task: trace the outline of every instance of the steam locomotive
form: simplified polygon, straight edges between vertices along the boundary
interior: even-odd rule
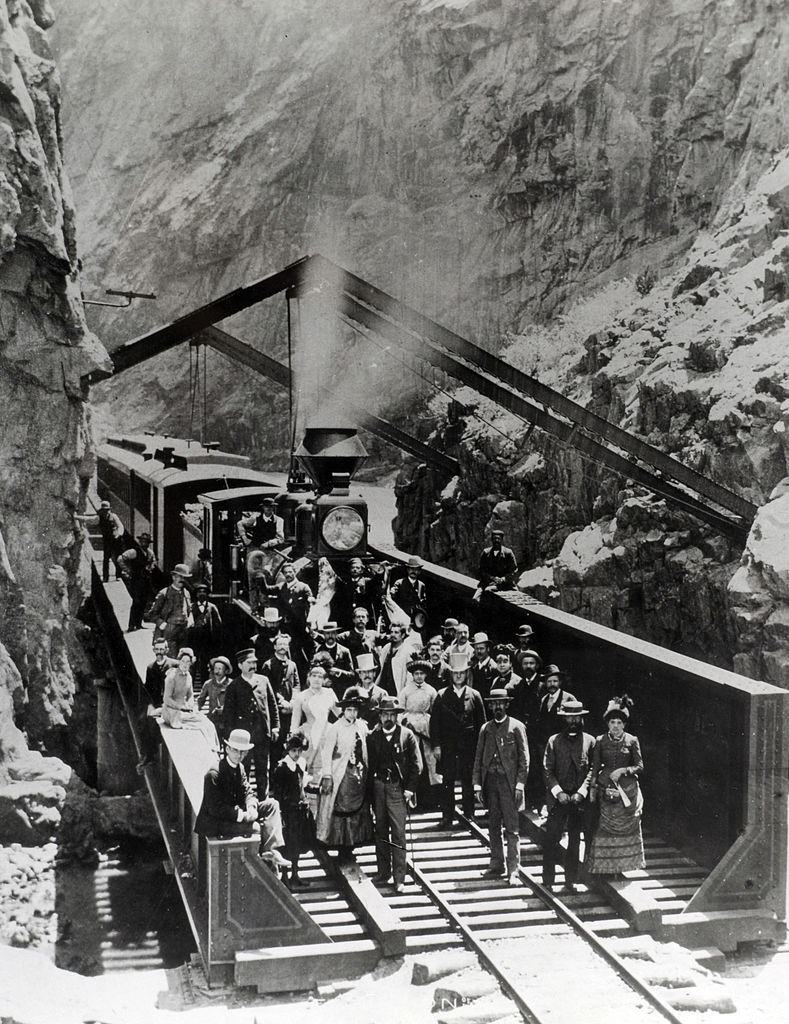
[[[151,434],[109,438],[99,449],[97,467],[98,496],[109,501],[131,536],[150,533],[162,568],[167,572],[178,562],[193,563],[203,548],[211,553],[213,576],[212,599],[222,602],[242,601],[251,598],[240,524],[254,520],[264,498],[273,498],[283,529],[282,559],[314,563],[326,556],[338,575],[343,575],[351,558],[367,558],[368,510],[365,498],[349,494],[351,482],[368,455],[354,427],[309,427],[293,456],[294,467],[287,479],[253,469],[248,457],[219,450],[218,445]]]

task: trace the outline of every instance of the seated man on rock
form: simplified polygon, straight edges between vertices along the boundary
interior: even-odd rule
[[[260,856],[274,867],[290,867],[289,863],[278,850],[285,845],[279,805],[274,798],[257,799],[247,777],[243,764],[244,757],[253,747],[249,732],[242,729],[234,729],[225,742],[225,752],[218,765],[209,769],[204,778],[203,800],[195,824],[195,833],[206,838],[229,838],[260,833]]]

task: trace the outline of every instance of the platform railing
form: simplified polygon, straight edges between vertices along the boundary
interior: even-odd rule
[[[477,581],[461,573],[425,562],[422,574],[428,591],[428,606],[476,623],[495,622],[496,639],[512,639],[518,626],[527,622],[534,630],[534,644],[546,662],[557,663],[568,675],[567,687],[591,710],[585,729],[596,734],[603,731],[602,713],[609,699],[625,691],[635,699],[633,730],[639,737],[644,755],[645,820],[711,872],[691,900],[686,911],[757,910],[785,923],[787,911],[787,764],[789,760],[789,692],[765,682],[753,680],[540,603],[516,591],[484,595],[480,606],[470,601]],[[378,557],[404,566],[409,556],[404,551],[372,551]]]

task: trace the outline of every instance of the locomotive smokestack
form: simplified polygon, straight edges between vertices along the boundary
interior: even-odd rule
[[[367,457],[367,453],[354,427],[310,427],[305,430],[304,438],[294,454],[299,464],[309,475],[315,485],[318,494],[347,493],[350,482]]]

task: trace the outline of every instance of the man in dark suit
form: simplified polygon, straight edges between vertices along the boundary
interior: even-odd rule
[[[478,588],[473,596],[473,601],[479,601],[485,591],[496,591],[513,589],[515,585],[515,577],[517,573],[517,562],[511,549],[503,545],[504,532],[495,528],[491,533],[491,545],[484,549],[480,557],[478,574],[479,578]]]
[[[280,723],[278,703],[269,679],[265,676],[257,673],[257,658],[253,648],[238,651],[236,658],[241,673],[231,681],[227,688],[223,713],[223,734],[229,736],[233,730],[242,729],[250,733],[253,749],[253,760],[258,798],[264,799],[268,792],[270,745],[279,737]]]
[[[326,623],[322,630],[322,640],[317,646],[315,653],[326,651],[331,657],[333,662],[332,671],[332,686],[340,700],[343,696],[345,689],[356,681],[353,660],[347,647],[337,642],[339,629],[336,622],[331,621]]]
[[[194,833],[207,838],[228,838],[238,836],[250,836],[259,830],[261,835],[260,855],[277,867],[288,867],[289,863],[278,851],[284,844],[280,810],[277,801],[271,798],[260,801],[254,795],[242,762],[248,751],[254,747],[248,732],[240,729],[231,732],[225,744],[225,752],[217,767],[209,769],[204,778],[203,799],[195,822]]]
[[[360,655],[370,654],[374,656],[376,663],[380,663],[375,642],[377,634],[369,628],[370,617],[365,607],[355,607],[353,611],[353,625],[351,629],[340,633],[337,637],[338,644],[348,649],[355,664]]]
[[[529,735],[530,748],[533,754],[532,765],[527,786],[527,795],[530,807],[536,810],[541,809],[545,796],[545,790],[542,765],[545,751],[549,738],[562,730],[565,720],[559,715],[564,701],[575,701],[577,697],[562,687],[563,675],[558,666],[551,664],[546,667],[544,679],[546,690],[541,699],[533,727],[533,737]]]
[[[574,893],[579,864],[580,832],[584,829],[586,844],[588,848],[588,797],[595,741],[593,737],[582,730],[583,717],[588,713],[578,700],[566,700],[558,713],[564,723],[563,730],[549,738],[544,755],[544,772],[548,810],[545,844],[543,848],[543,883],[547,888],[554,885],[556,860],[561,856],[560,841],[566,827],[568,835],[568,844],[565,859],[565,880],[564,891]]]
[[[415,621],[415,614],[419,609],[426,617],[427,609],[427,592],[425,584],[419,577],[422,567],[422,560],[416,556],[412,556],[408,559],[406,575],[397,580],[391,587],[389,593],[392,600],[398,605],[418,629],[422,627]]]
[[[478,736],[486,717],[481,695],[468,684],[469,664],[465,655],[453,653],[447,656],[453,684],[438,692],[431,712],[430,731],[431,744],[441,746],[442,784],[442,817],[439,828],[451,827],[455,813],[455,782],[459,778],[462,788],[462,810],[465,817],[474,818],[473,766]]]
[[[414,807],[416,787],[422,768],[422,762],[416,739],[411,729],[398,724],[397,717],[404,710],[394,697],[384,696],[379,703],[379,723],[368,736],[367,742],[369,779],[372,787],[372,802],[375,820],[377,874],[373,877],[375,881],[386,883],[392,874],[394,891],[398,893],[403,892],[406,866],[406,827],[407,807]]]
[[[507,839],[506,873],[510,886],[522,886],[519,871],[519,813],[525,806],[524,792],[529,768],[529,752],[525,729],[522,723],[507,714],[511,698],[504,688],[496,688],[491,691],[485,702],[492,716],[482,727],[477,743],[473,774],[474,789],[478,799],[487,805],[489,811],[490,867],[483,873],[485,877],[502,877],[505,873],[502,825]]]
[[[471,675],[472,685],[481,695],[485,700],[493,686],[497,675],[497,668],[490,655],[490,642],[487,634],[483,632],[475,633],[472,639],[474,650],[474,655],[471,661]]]

